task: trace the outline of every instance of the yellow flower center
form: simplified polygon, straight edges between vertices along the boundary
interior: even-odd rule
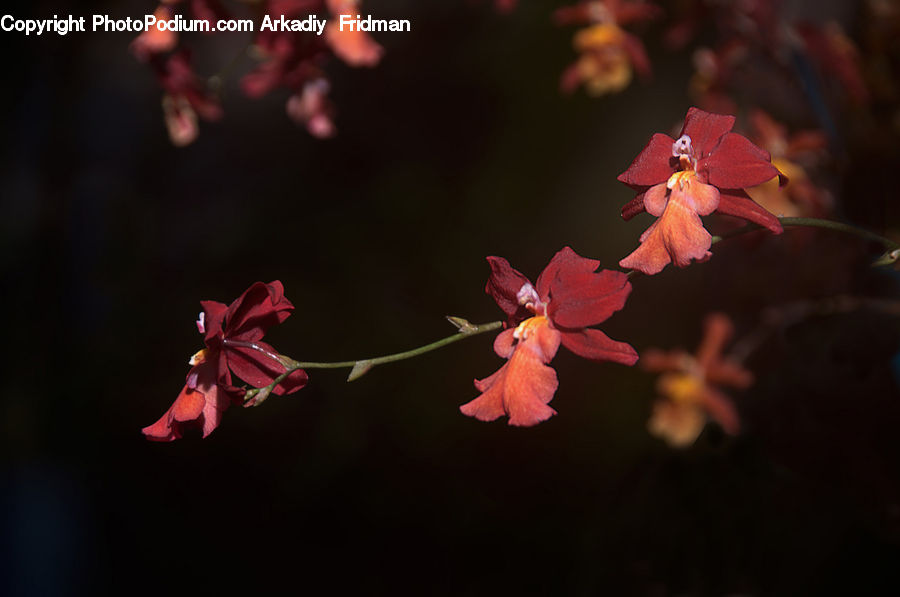
[[[703,380],[696,376],[682,373],[674,373],[663,376],[660,380],[659,390],[668,398],[674,402],[680,404],[693,404],[699,402],[703,392],[704,384]]]
[[[622,44],[624,37],[622,30],[615,25],[609,24],[599,24],[579,31],[575,36],[574,41],[574,45],[578,51],[585,51],[613,45],[617,46]]]
[[[524,341],[539,328],[549,323],[546,316],[541,315],[529,318],[522,322],[515,330],[513,336],[516,340]]]
[[[203,363],[206,359],[207,353],[207,349],[202,349],[196,353],[190,358],[189,363],[192,367],[193,366]]]
[[[676,172],[670,176],[667,182],[667,188],[671,190],[675,188],[677,184],[679,190],[683,190],[687,187],[690,187],[692,183],[696,178],[696,173],[693,169],[688,169]]]

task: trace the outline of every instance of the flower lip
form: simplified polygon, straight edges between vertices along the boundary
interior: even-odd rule
[[[196,322],[197,327],[200,334],[205,334],[206,330],[205,329],[205,311],[201,311]]]

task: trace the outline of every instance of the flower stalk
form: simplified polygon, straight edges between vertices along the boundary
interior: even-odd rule
[[[809,227],[827,229],[853,235],[863,239],[881,244],[889,254],[900,251],[900,244],[868,230],[844,223],[825,219],[797,217],[779,217],[778,219],[784,227]],[[753,223],[744,227],[725,234],[713,237],[712,243],[715,244],[724,240],[763,228]]]
[[[502,327],[502,321],[497,321],[481,324],[473,324],[462,318],[448,316],[448,320],[459,329],[457,333],[417,348],[397,353],[372,358],[332,362],[299,362],[280,355],[274,355],[260,348],[249,345],[243,347],[259,350],[271,358],[286,366],[286,371],[267,386],[247,390],[244,397],[245,405],[257,406],[262,403],[276,386],[293,372],[302,369],[329,369],[352,368],[347,381],[354,381],[378,365],[409,359],[443,347],[466,338],[496,330]]]

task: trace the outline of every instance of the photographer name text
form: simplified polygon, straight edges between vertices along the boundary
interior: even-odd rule
[[[153,30],[175,32],[306,32],[322,35],[327,27],[335,27],[342,31],[383,32],[410,32],[411,21],[403,19],[378,19],[368,16],[342,14],[326,20],[311,14],[303,19],[291,19],[266,15],[259,24],[249,19],[223,19],[216,21],[184,18],[180,14],[168,19],[159,19],[153,15],[145,15],[139,18],[112,18],[107,15],[53,17],[46,19],[18,19],[11,15],[3,15],[0,19],[0,31],[20,33],[30,37],[51,34],[65,36],[71,33],[105,33],[124,32],[141,33]]]

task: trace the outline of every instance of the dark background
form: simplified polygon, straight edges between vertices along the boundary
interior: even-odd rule
[[[676,128],[689,105],[690,53],[666,51],[648,34],[655,79],[602,99],[558,95],[558,75],[572,59],[571,30],[550,23],[551,3],[525,2],[512,16],[498,17],[487,3],[370,1],[374,13],[411,19],[412,33],[380,36],[388,54],[370,71],[330,63],[339,136],[315,141],[285,117],[283,92],[252,102],[228,81],[223,122],[203,125],[198,142],[182,150],[168,144],[153,75],[128,53],[129,33],[30,38],[2,33],[5,44],[1,201],[4,350],[1,591],[16,595],[258,591],[447,594],[807,594],[900,587],[900,460],[896,318],[868,310],[808,319],[769,338],[748,360],[758,384],[735,397],[746,433],[730,439],[711,425],[690,450],[674,451],[646,433],[655,377],[635,369],[558,354],[557,418],[530,430],[480,423],[460,415],[456,407],[477,395],[471,382],[501,366],[487,335],[375,371],[349,385],[343,371],[312,371],[309,387],[251,410],[231,409],[212,437],[156,445],[140,435],[174,400],[199,340],[194,323],[201,298],[230,302],[254,281],[280,279],[297,310],[268,337],[281,351],[301,360],[344,360],[404,350],[450,334],[446,313],[489,322],[501,313],[483,291],[487,255],[502,255],[533,279],[565,244],[612,267],[633,248],[649,217],[623,224],[618,210],[633,194],[615,181],[652,133]],[[866,267],[877,251],[864,243],[829,232],[742,239],[716,246],[712,262],[635,280],[633,298],[602,328],[639,349],[697,346],[704,313],[723,309],[746,335],[769,305],[842,295],[897,297],[898,274]],[[897,226],[897,131],[844,139],[845,157],[831,182],[843,217],[882,233]],[[101,13],[139,15],[152,11],[151,2],[33,2],[13,12],[17,17]],[[212,73],[248,41],[239,35],[210,40],[191,38],[200,72]]]

